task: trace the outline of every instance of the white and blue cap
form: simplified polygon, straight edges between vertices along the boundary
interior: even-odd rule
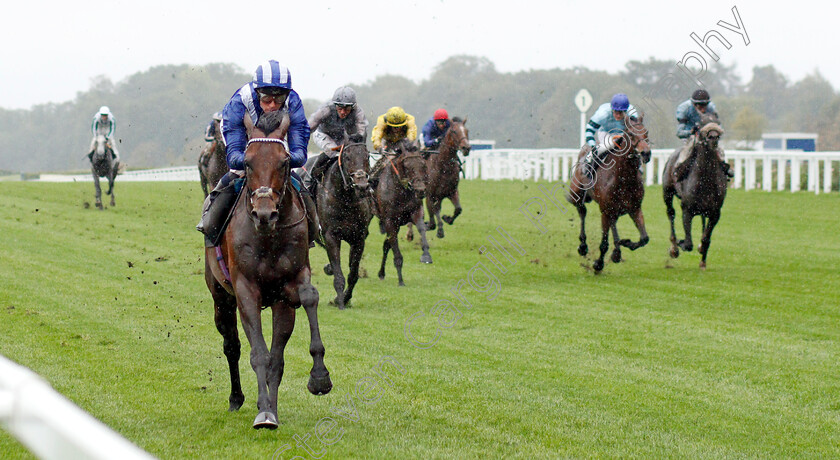
[[[291,90],[291,76],[287,67],[280,65],[276,60],[270,60],[259,65],[255,71],[253,81],[255,89],[270,87],[282,88]]]

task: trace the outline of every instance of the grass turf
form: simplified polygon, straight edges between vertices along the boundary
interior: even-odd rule
[[[331,279],[322,273],[327,256],[320,247],[312,252],[313,281],[321,293],[320,321],[334,388],[328,396],[314,397],[305,390],[311,363],[307,322],[302,310],[287,350],[276,431],[252,430],[257,389],[244,333],[241,366],[246,403],[237,413],[227,413],[228,372],[203,275],[204,266],[200,235],[193,230],[202,200],[196,183],[117,183],[117,206],[101,212],[83,205],[93,200],[91,184],[0,183],[0,233],[5,244],[0,259],[0,353],[38,372],[63,394],[126,437],[159,458],[315,458],[361,458],[752,457],[765,458],[840,456],[839,302],[840,240],[836,235],[840,203],[836,194],[824,195],[730,191],[712,241],[706,272],[699,272],[697,252],[668,259],[668,224],[658,187],[648,188],[644,206],[651,243],[635,252],[623,250],[624,263],[608,263],[598,277],[590,272],[591,260],[577,256],[578,215],[565,204],[563,213],[546,200],[542,233],[519,211],[522,205],[542,195],[534,182],[462,182],[464,212],[442,241],[429,234],[434,265],[419,264],[419,247],[402,239],[406,287],[399,288],[390,258],[384,282],[377,279],[383,237],[372,230],[362,264],[368,276],[360,280],[350,309],[341,312],[327,304],[334,295]],[[30,457],[8,434],[0,432],[0,458]],[[506,243],[514,264],[486,240],[489,235],[502,243],[499,226],[522,247],[523,255]],[[588,222],[589,246],[597,251],[600,218],[591,205]],[[316,439],[315,426],[327,416],[335,421],[328,446]],[[425,350],[412,345],[405,332],[406,322],[414,316],[410,335],[418,342],[438,341]],[[618,224],[622,237],[639,238],[628,217]],[[489,248],[506,274],[480,253]],[[454,287],[472,307],[468,308],[451,293]],[[308,435],[309,452],[296,444]],[[441,328],[431,309],[439,308]]]

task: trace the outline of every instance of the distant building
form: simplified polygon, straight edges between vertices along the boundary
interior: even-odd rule
[[[816,133],[770,133],[762,135],[763,150],[781,151],[794,150],[808,152],[812,152],[816,151],[816,147],[818,136]]]
[[[473,139],[475,140],[470,140],[471,150],[491,150],[495,148],[496,140],[483,140]]]

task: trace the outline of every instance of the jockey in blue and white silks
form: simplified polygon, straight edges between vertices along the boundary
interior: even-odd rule
[[[93,117],[91,125],[92,138],[89,151],[92,153],[96,146],[96,137],[101,134],[105,136],[109,143],[114,153],[115,158],[119,160],[119,155],[114,136],[116,128],[116,121],[108,106],[101,106],[97,113]]]
[[[253,81],[246,84],[236,91],[222,111],[221,127],[226,146],[227,162],[232,171],[244,171],[244,152],[248,139],[244,121],[244,116],[248,115],[255,126],[262,112],[284,109],[289,113],[290,125],[287,136],[291,167],[296,168],[302,166],[307,158],[307,147],[310,135],[310,130],[300,97],[292,88],[290,71],[273,60],[260,65],[256,70]],[[272,97],[276,98],[273,102],[268,100]],[[285,100],[278,104],[284,95]]]
[[[613,137],[624,133],[627,126],[627,117],[638,117],[638,110],[629,103],[629,99],[623,92],[614,95],[609,103],[605,103],[599,106],[587,124],[585,132],[586,143],[589,147],[589,151],[584,158],[584,164],[589,165],[582,170],[591,180],[597,168],[603,160],[609,150],[613,145]]]

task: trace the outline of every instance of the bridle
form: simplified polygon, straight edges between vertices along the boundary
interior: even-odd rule
[[[414,191],[410,181],[402,178],[397,167],[395,163],[403,163],[405,159],[419,157],[422,161],[426,161],[424,160],[421,152],[416,152],[414,153],[402,154],[398,156],[395,162],[391,156],[386,156],[389,162],[397,177],[398,181],[401,185],[401,186],[407,190]]]
[[[348,189],[356,186],[356,179],[368,178],[368,173],[361,169],[348,173],[345,172],[342,160],[343,154],[346,147],[361,145],[366,145],[363,143],[352,143],[347,145],[343,144],[342,145],[337,156],[337,162],[340,175],[341,176],[344,189]],[[348,183],[347,176],[351,177],[353,179],[352,183]]]
[[[281,204],[289,187],[289,180],[285,180],[283,188],[279,191],[274,188],[267,186],[262,186],[253,191],[246,185],[248,201],[253,209],[255,199],[261,199],[266,198],[271,199],[277,196],[278,198],[275,202],[275,208],[279,213]],[[263,138],[253,138],[248,141],[246,145],[246,150],[253,143],[278,143],[284,146],[288,151],[288,146],[285,140],[274,138]],[[277,225],[277,229],[294,227],[307,218],[306,208],[301,201],[301,206],[304,211],[302,217],[296,221],[292,223],[284,225]],[[290,162],[286,160],[283,177],[290,177]]]

